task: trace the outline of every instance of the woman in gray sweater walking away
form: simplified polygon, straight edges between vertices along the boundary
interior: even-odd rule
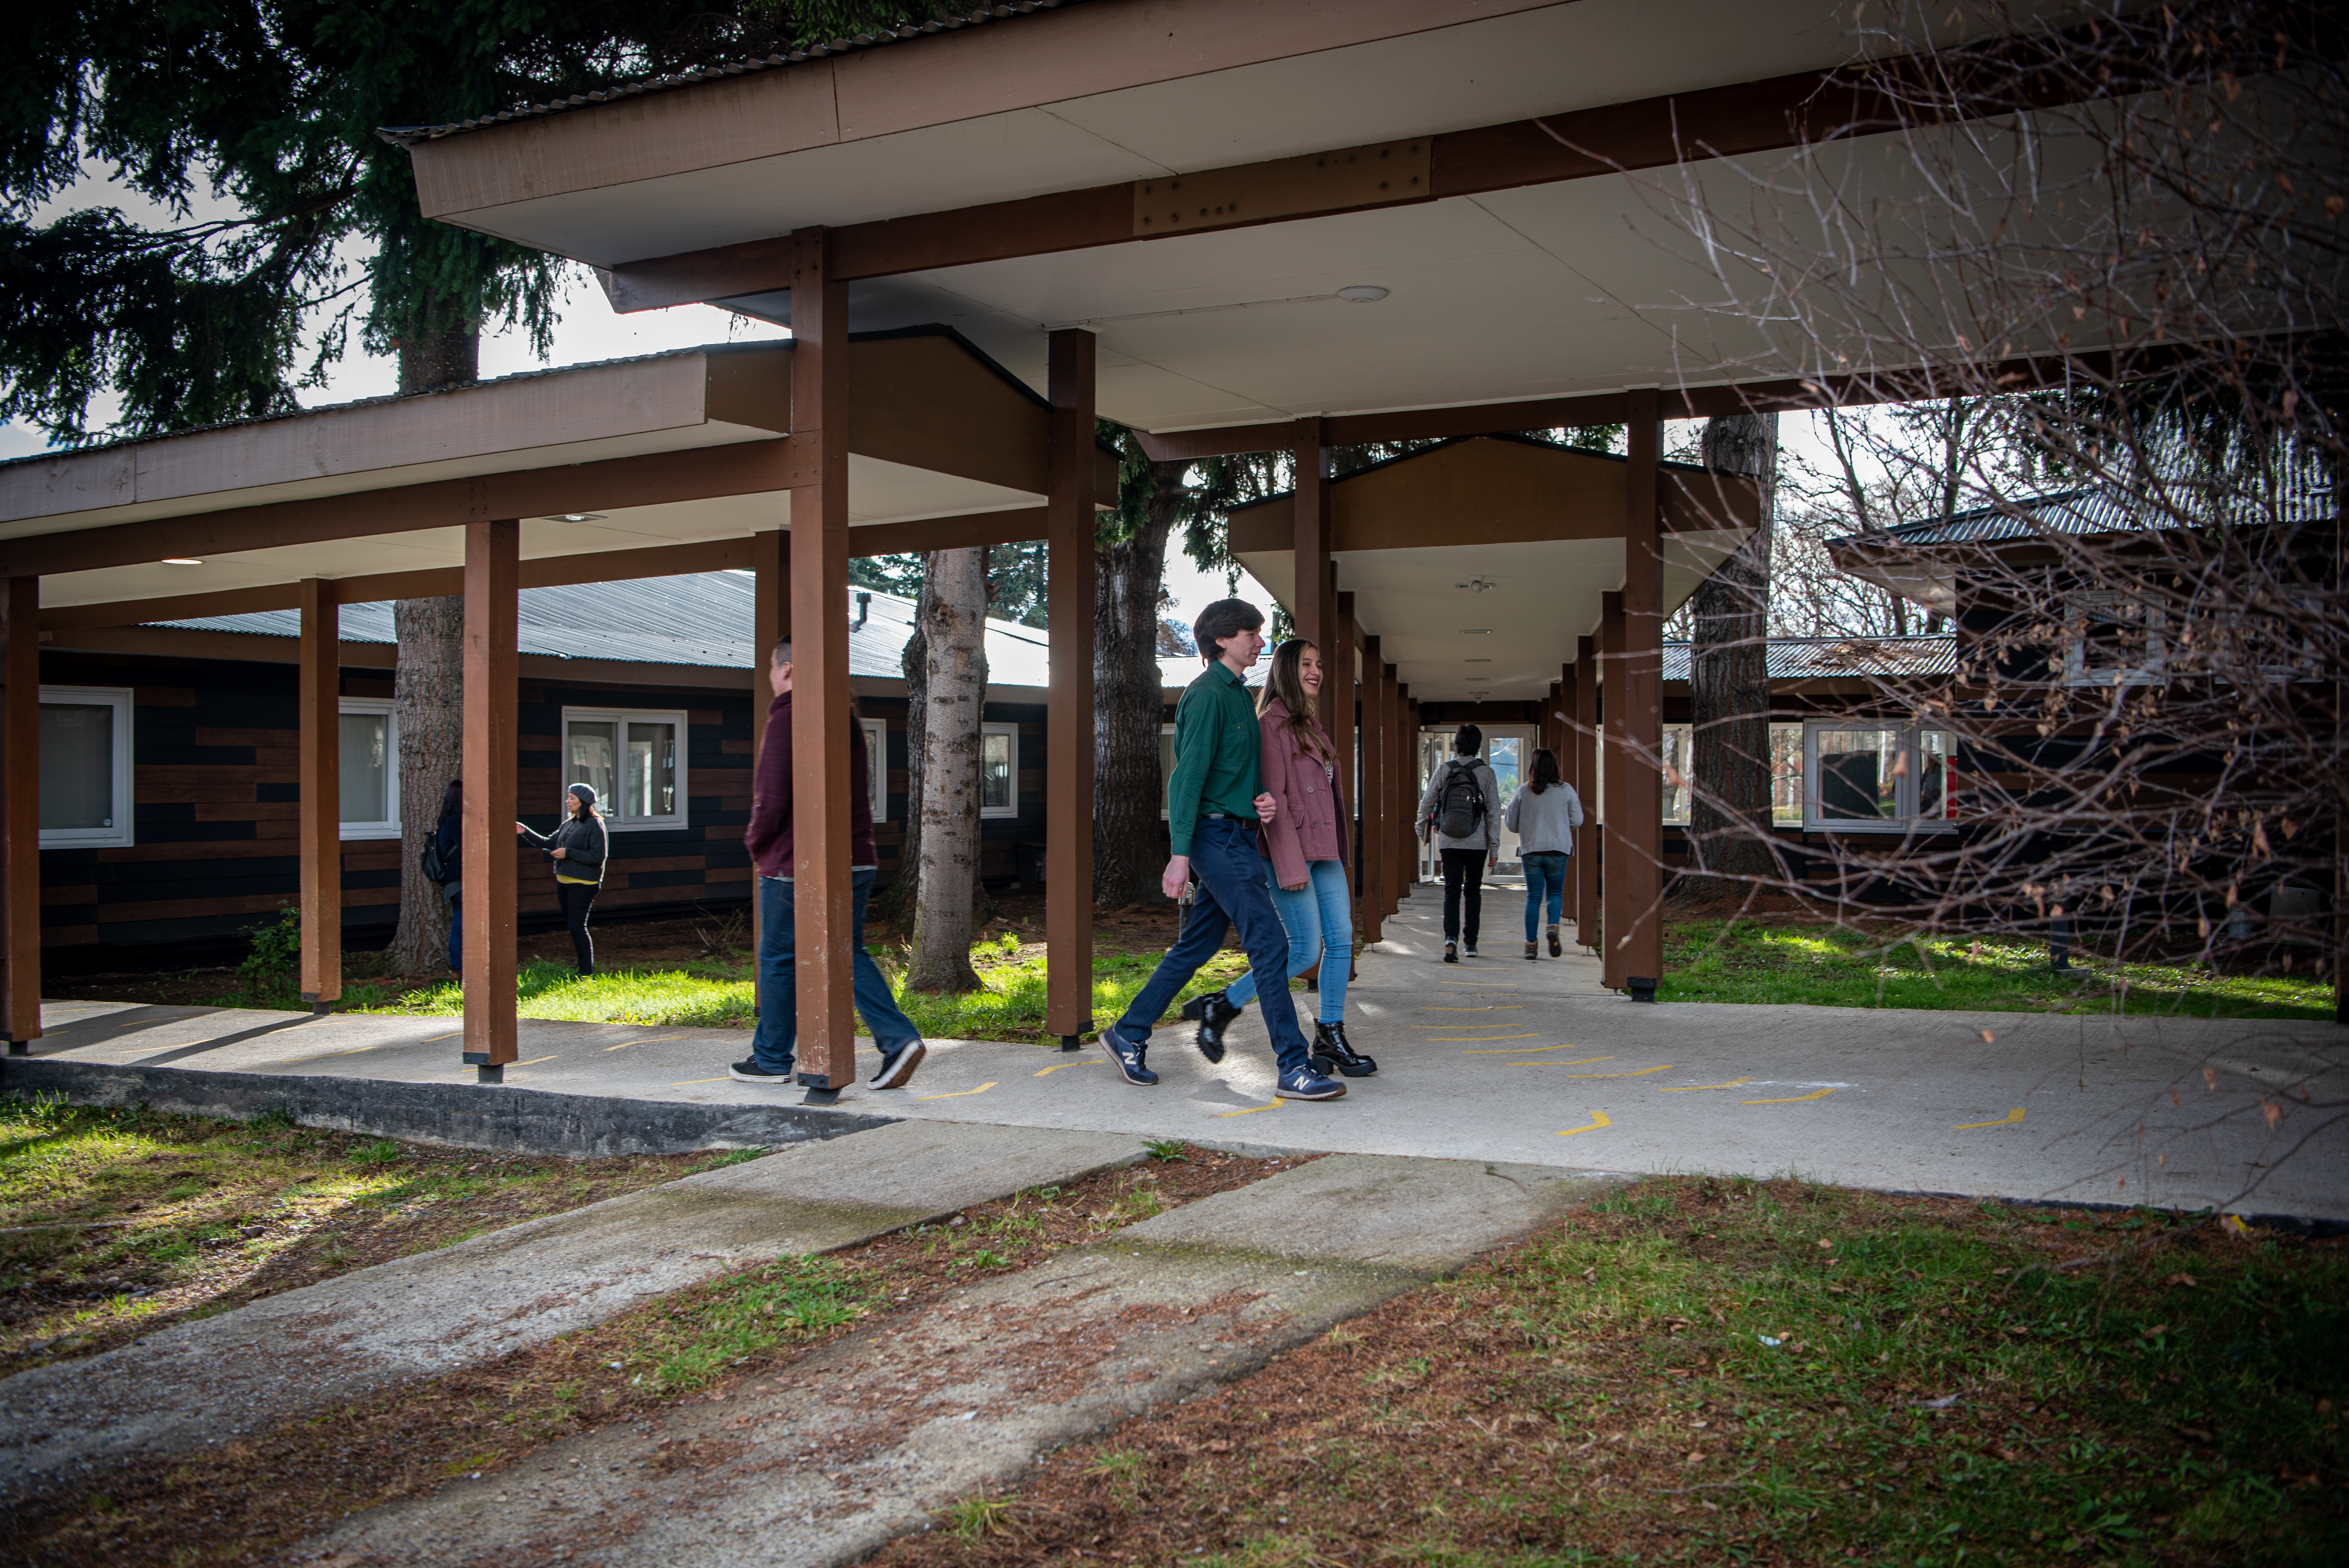
[[[1559,931],[1568,859],[1574,850],[1573,831],[1583,824],[1586,816],[1576,790],[1564,781],[1557,759],[1552,751],[1545,748],[1535,752],[1529,784],[1514,796],[1505,810],[1506,826],[1518,836],[1526,884],[1525,959],[1537,958],[1537,924],[1546,902],[1547,944],[1550,956],[1563,956]]]

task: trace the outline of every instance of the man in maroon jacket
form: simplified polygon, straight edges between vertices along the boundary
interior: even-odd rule
[[[789,1085],[792,1080],[796,1036],[795,913],[793,890],[792,644],[785,639],[773,649],[771,676],[776,692],[755,769],[752,810],[744,842],[754,862],[761,931],[757,969],[760,1008],[751,1057],[731,1066],[730,1078],[748,1082]],[[866,902],[878,866],[869,805],[869,771],[862,727],[850,719],[851,861],[853,882],[854,995],[858,1011],[874,1034],[881,1062],[867,1085],[874,1089],[895,1089],[908,1082],[926,1050],[917,1032],[894,999],[883,975],[863,944]]]

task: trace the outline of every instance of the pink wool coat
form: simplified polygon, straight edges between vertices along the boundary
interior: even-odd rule
[[[1277,883],[1286,888],[1308,881],[1309,862],[1316,861],[1347,861],[1349,836],[1341,773],[1335,775],[1325,758],[1311,754],[1299,755],[1288,725],[1288,710],[1275,698],[1260,716],[1260,768],[1263,788],[1277,799],[1277,811],[1262,835],[1273,863]],[[1326,748],[1330,744],[1317,719],[1312,726]]]

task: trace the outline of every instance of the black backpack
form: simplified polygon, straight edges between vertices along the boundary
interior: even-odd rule
[[[437,830],[426,836],[419,855],[419,864],[425,878],[435,884],[443,884],[446,881],[448,869],[443,860],[438,841],[439,835]]]
[[[1476,760],[1463,758],[1448,764],[1448,773],[1438,797],[1434,819],[1436,829],[1444,837],[1458,839],[1469,837],[1475,830],[1486,813],[1486,801],[1475,777]]]

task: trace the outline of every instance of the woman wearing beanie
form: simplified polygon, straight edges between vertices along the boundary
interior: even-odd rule
[[[1288,973],[1293,977],[1319,964],[1319,1017],[1310,1053],[1316,1071],[1352,1078],[1375,1074],[1377,1062],[1353,1049],[1345,1034],[1344,1002],[1353,954],[1347,862],[1350,824],[1336,748],[1314,714],[1325,671],[1316,645],[1293,638],[1276,650],[1258,704],[1262,788],[1278,801],[1274,816],[1260,830],[1264,873],[1289,942]],[[1257,994],[1254,969],[1226,988],[1186,1003],[1182,1016],[1198,1022],[1197,1042],[1214,1062],[1221,1054],[1223,1033]]]
[[[595,974],[593,942],[588,928],[589,912],[603,876],[608,844],[605,824],[597,807],[595,790],[585,782],[569,785],[564,797],[564,820],[552,834],[542,835],[517,821],[516,831],[545,851],[554,872],[560,905],[574,946],[578,971],[582,976]]]

